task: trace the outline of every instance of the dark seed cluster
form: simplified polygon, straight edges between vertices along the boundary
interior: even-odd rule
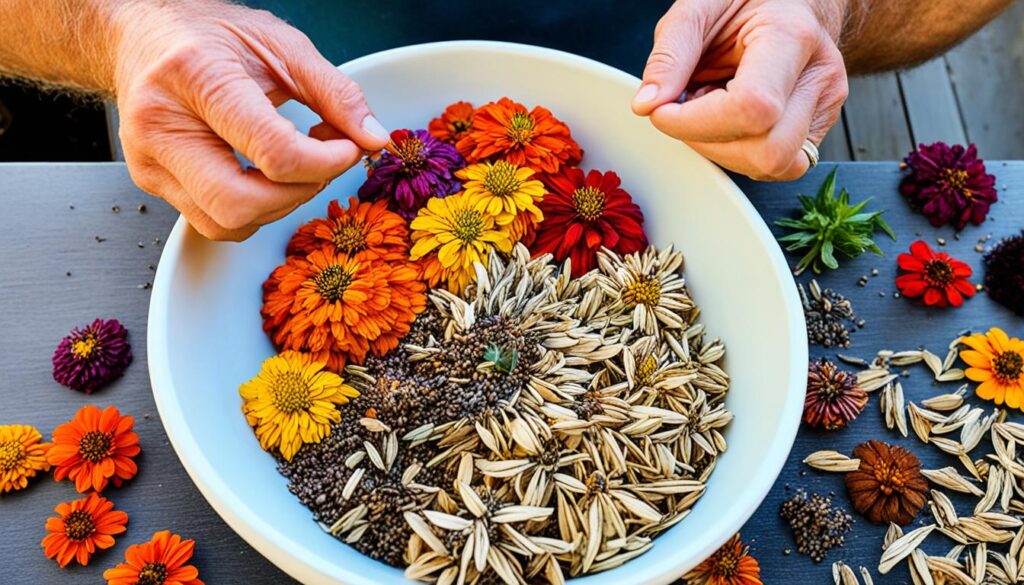
[[[808,333],[809,343],[827,347],[837,347],[848,348],[850,344],[850,337],[851,327],[857,323],[856,315],[849,300],[839,293],[831,289],[822,289],[819,297],[807,294],[801,285],[799,290],[802,301]]]
[[[821,562],[831,549],[843,546],[846,533],[852,528],[853,520],[851,515],[840,508],[833,507],[831,496],[827,497],[813,493],[809,495],[801,488],[793,497],[783,503],[780,510],[780,515],[790,525],[797,547],[797,551],[810,557],[815,562]]]

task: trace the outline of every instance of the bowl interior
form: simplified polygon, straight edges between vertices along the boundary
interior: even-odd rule
[[[462,42],[405,48],[370,56],[342,66],[362,87],[380,120],[389,128],[422,128],[450,102],[467,99],[477,105],[506,95],[529,106],[541,103],[569,125],[585,152],[584,167],[618,171],[623,185],[645,211],[648,234],[659,245],[673,244],[685,252],[687,278],[710,334],[726,341],[728,371],[734,383],[726,403],[736,416],[726,433],[730,449],[721,457],[704,496],[686,519],[658,538],[651,551],[619,568],[578,580],[582,583],[668,583],[712,552],[740,527],[764,497],[779,472],[793,442],[802,403],[803,376],[807,357],[802,316],[786,263],[762,220],[727,176],[693,151],[662,135],[628,109],[637,79],[589,60],[549,50],[500,43]],[[239,245],[205,241],[180,221],[167,243],[156,280],[149,323],[149,357],[154,394],[167,432],[190,475],[219,514],[259,551],[291,575],[305,582],[367,584],[401,581],[401,571],[366,557],[323,532],[278,474],[271,456],[263,452],[241,413],[237,386],[252,377],[274,349],[261,330],[261,282],[283,258],[285,243],[300,223],[325,213],[328,200],[353,196],[366,174],[357,167],[335,181],[313,201]],[[303,107],[289,103],[281,109],[303,131],[319,120]]]

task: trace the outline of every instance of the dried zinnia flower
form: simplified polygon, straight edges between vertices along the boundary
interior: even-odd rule
[[[936,253],[923,241],[919,240],[910,245],[910,254],[903,253],[898,256],[898,266],[906,273],[896,278],[896,285],[903,296],[914,299],[921,298],[926,306],[946,307],[950,306],[957,307],[961,306],[965,297],[970,299],[975,293],[975,288],[968,280],[974,271],[967,264],[943,252]]]
[[[995,187],[995,178],[986,172],[984,161],[977,157],[977,148],[971,143],[966,149],[961,145],[950,146],[943,142],[937,142],[930,145],[921,144],[918,149],[908,154],[904,161],[909,172],[901,181],[900,191],[914,209],[924,214],[935,227],[948,223],[960,230],[969,222],[979,226],[985,218],[991,205],[998,199]]]
[[[838,368],[834,363],[825,358],[809,363],[807,390],[804,406],[804,420],[809,426],[831,430],[839,429],[851,422],[862,412],[868,401],[868,394],[856,384],[856,376]]]
[[[965,373],[967,378],[980,383],[975,391],[980,398],[993,401],[998,405],[1005,404],[1010,407],[1024,410],[1024,341],[1015,337],[1011,338],[1000,328],[994,327],[984,334],[974,334],[959,340],[969,348],[960,352],[960,358],[969,365]]]
[[[1024,229],[1021,234],[1005,238],[984,256],[985,274],[985,284],[989,297],[1005,306],[1019,315],[1024,316]]]
[[[505,161],[498,161],[494,163],[488,162],[470,165],[456,172],[456,176],[464,181],[464,188],[468,196],[477,201],[476,205],[483,211],[495,218],[495,222],[498,226],[507,227],[511,238],[514,242],[518,241],[544,219],[538,205],[545,196],[546,190],[542,182],[533,178],[535,172],[527,167],[521,167]]]
[[[569,128],[544,107],[536,106],[531,110],[508,98],[502,98],[498,101],[486,104],[476,111],[473,118],[473,127],[456,143],[459,151],[469,163],[502,159],[518,166],[527,166],[539,172],[556,173],[562,166],[578,164],[582,157],[582,151],[571,135]]]
[[[94,551],[112,548],[115,542],[114,535],[125,533],[128,516],[124,511],[115,510],[112,502],[94,493],[90,493],[87,497],[69,502],[60,503],[54,509],[58,517],[47,518],[45,527],[48,534],[42,539],[41,544],[47,557],[54,560],[61,568],[66,567],[73,559],[80,565],[87,565]]]
[[[920,472],[920,463],[916,456],[907,449],[871,440],[856,447],[852,455],[860,460],[859,469],[848,473],[845,478],[846,487],[854,509],[875,524],[885,524],[891,522],[904,526],[911,523],[927,502],[928,484]]]
[[[627,192],[621,188],[621,182],[616,173],[592,170],[585,175],[579,168],[565,166],[559,174],[546,176],[543,180],[550,191],[539,204],[546,220],[538,226],[536,236],[529,249],[536,256],[550,252],[558,262],[571,258],[573,278],[581,276],[595,267],[598,251],[604,247],[622,255],[638,252],[647,247],[648,241],[643,229],[644,215]]]
[[[274,270],[264,284],[264,302],[262,310],[265,330],[279,351],[291,350],[309,353],[315,361],[326,363],[329,369],[340,372],[347,362],[362,363],[370,350],[379,356],[397,347],[399,340],[407,333],[415,316],[425,308],[425,285],[419,278],[419,272],[408,262],[390,263],[379,260],[357,260],[347,255],[317,250],[305,257],[292,256]]]
[[[239,392],[244,401],[242,409],[250,426],[254,428],[263,449],[269,451],[279,451],[284,459],[290,460],[305,443],[318,443],[330,433],[332,423],[338,423],[341,417],[336,405],[346,404],[349,399],[359,395],[358,391],[346,384],[339,375],[323,370],[324,363],[314,362],[309,355],[291,351],[287,351],[263,361],[260,373],[256,377],[240,386]]]
[[[683,254],[670,248],[659,250],[651,245],[642,253],[633,253],[621,257],[603,249],[597,257],[601,273],[596,282],[611,302],[607,310],[613,316],[609,324],[628,327],[647,335],[656,335],[666,329],[685,329],[688,323],[687,318],[694,306],[685,287],[685,281],[681,273],[684,261]]]
[[[455,147],[439,140],[425,130],[403,130],[391,132],[391,141],[378,160],[371,164],[366,182],[358,190],[359,200],[372,202],[386,199],[389,209],[410,220],[430,197],[443,197],[458,191],[460,187],[458,180],[454,177],[454,172],[466,164]]]
[[[188,563],[192,557],[195,544],[194,540],[184,540],[178,535],[165,531],[155,533],[149,542],[129,546],[125,554],[126,562],[104,571],[103,578],[107,580],[107,585],[205,585],[198,577],[198,570]]]
[[[127,340],[127,330],[115,319],[106,320],[96,319],[93,323],[82,328],[75,328],[59,342],[52,359],[54,379],[60,384],[88,394],[107,385],[121,376],[132,360],[131,348]]]
[[[738,534],[733,537],[715,553],[684,576],[688,585],[763,585],[760,576],[760,568],[757,561],[749,553],[749,549],[741,540]]]
[[[473,120],[475,109],[470,102],[460,101],[449,105],[440,117],[432,119],[428,126],[430,133],[440,140],[455,145],[473,126]]]
[[[42,442],[42,436],[36,428],[26,425],[0,425],[0,494],[26,488],[29,479],[33,477],[39,472],[47,472],[51,467],[45,458],[51,444]]]
[[[413,260],[424,264],[424,276],[432,285],[443,279],[452,293],[460,294],[475,276],[474,263],[479,262],[487,266],[491,248],[508,253],[514,244],[508,232],[497,225],[495,216],[488,213],[486,207],[481,205],[485,196],[464,192],[442,199],[431,199],[411,223],[413,245],[410,253]]]
[[[348,207],[344,209],[336,199],[329,203],[327,217],[314,219],[301,226],[293,235],[287,246],[287,255],[305,256],[319,248],[331,253],[345,253],[357,260],[368,259],[380,259],[388,261],[398,261],[407,259],[409,246],[406,222],[403,218],[387,209],[387,202],[382,200],[375,203],[361,203],[355,198],[350,198]]]
[[[132,431],[134,420],[131,416],[122,416],[115,407],[109,406],[102,411],[94,405],[85,405],[77,412],[72,420],[57,427],[53,433],[53,443],[47,454],[47,460],[54,468],[54,478],[58,481],[68,478],[74,481],[76,490],[82,493],[92,490],[100,492],[111,482],[118,487],[137,473],[137,467],[133,459],[140,451],[137,434]]]

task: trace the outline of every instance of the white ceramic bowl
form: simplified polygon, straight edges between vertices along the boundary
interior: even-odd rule
[[[638,79],[588,59],[542,48],[490,42],[453,42],[401,48],[361,58],[340,67],[360,84],[378,117],[390,128],[422,128],[450,102],[467,99],[478,105],[506,95],[529,106],[542,104],[567,123],[585,151],[585,168],[614,169],[645,213],[647,233],[657,245],[674,244],[685,253],[688,280],[710,334],[724,339],[727,349],[726,368],[734,383],[726,401],[736,418],[726,432],[729,447],[689,517],[659,537],[651,551],[621,567],[574,581],[583,584],[668,583],[712,553],[744,524],[767,494],[791,450],[801,413],[807,360],[806,337],[799,301],[785,261],[768,228],[733,182],[718,168],[689,149],[658,133],[647,121],[632,114],[628,105]],[[287,240],[300,223],[325,213],[328,200],[352,196],[366,175],[357,167],[336,180],[314,200],[241,244],[210,243],[179,220],[166,244],[156,277],[149,317],[148,350],[153,392],[166,431],[181,461],[210,504],[239,535],[279,567],[303,583],[364,585],[403,582],[401,570],[371,559],[326,534],[287,487],[271,456],[263,452],[241,413],[237,387],[258,372],[261,361],[275,352],[261,328],[261,282],[282,259]],[[281,109],[303,131],[317,121],[308,110],[290,103]]]

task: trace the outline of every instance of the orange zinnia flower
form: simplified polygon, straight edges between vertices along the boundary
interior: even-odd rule
[[[57,427],[53,433],[53,444],[47,454],[47,461],[55,467],[54,478],[59,481],[69,477],[74,481],[76,490],[83,493],[91,489],[99,493],[111,482],[118,487],[137,473],[137,467],[132,458],[140,452],[137,434],[132,431],[134,420],[131,416],[122,416],[115,407],[109,406],[101,412],[95,405],[86,405],[79,410],[73,419]]]
[[[358,260],[348,255],[317,250],[305,257],[293,256],[273,271],[264,284],[263,327],[280,351],[291,350],[309,353],[316,362],[326,363],[329,369],[340,371],[348,361],[362,363],[369,351],[382,355],[397,346],[400,339],[407,333],[416,315],[425,308],[425,285],[420,280],[420,271],[409,262],[389,263],[376,259]]]
[[[343,208],[337,200],[329,202],[327,217],[315,219],[301,226],[292,237],[287,247],[287,255],[305,256],[319,248],[331,253],[345,253],[357,260],[368,259],[381,259],[390,261],[407,259],[409,250],[408,233],[405,220],[397,214],[387,210],[387,201],[381,200],[374,203],[361,203],[354,197],[349,199],[348,208]]]
[[[28,484],[28,480],[41,471],[48,471],[51,467],[45,458],[51,444],[41,442],[43,437],[36,428],[26,425],[0,425],[0,494],[25,488]]]
[[[715,553],[685,576],[687,583],[693,585],[762,585],[759,566],[756,560],[748,554],[749,550],[743,543],[737,533]]]
[[[504,159],[517,166],[527,166],[538,172],[557,173],[562,165],[574,165],[582,159],[582,150],[572,137],[569,128],[540,105],[528,111],[525,106],[507,98],[479,107],[474,116],[472,129],[459,140],[456,146],[468,163],[475,163],[488,160]]]
[[[88,496],[77,500],[58,504],[55,509],[58,516],[47,519],[45,527],[48,533],[40,543],[47,557],[53,559],[61,568],[66,567],[74,559],[81,565],[87,565],[92,554],[97,550],[107,549],[115,545],[113,535],[125,533],[128,516],[125,512],[114,510],[114,504],[108,500],[91,492]]]
[[[194,540],[184,540],[178,535],[165,531],[155,533],[149,542],[129,546],[125,555],[127,561],[105,571],[102,576],[107,580],[107,585],[205,585],[198,577],[199,573],[197,569],[188,563],[194,552]]]
[[[960,357],[970,366],[965,373],[968,379],[980,383],[976,389],[976,393],[980,398],[993,401],[998,405],[1005,403],[1007,406],[1024,410],[1024,341],[1017,338],[1011,338],[1000,328],[994,327],[984,334],[974,334],[968,337],[961,338],[961,342],[971,348],[960,352]]]
[[[432,119],[427,128],[431,134],[442,141],[454,144],[472,128],[475,109],[470,102],[459,101],[448,106],[440,117]]]

